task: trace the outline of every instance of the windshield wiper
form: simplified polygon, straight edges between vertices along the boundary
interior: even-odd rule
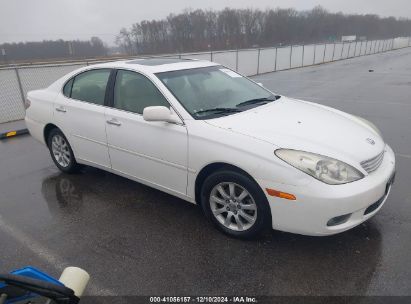
[[[212,108],[198,111],[194,113],[195,115],[207,113],[222,114],[229,113],[233,113],[242,112],[242,110],[235,108],[228,108],[218,107],[216,108]]]
[[[257,104],[261,104],[259,103],[265,104],[276,100],[280,98],[280,96],[269,96],[271,97],[257,98],[248,100],[240,103],[236,105],[236,107],[240,107],[250,105]]]

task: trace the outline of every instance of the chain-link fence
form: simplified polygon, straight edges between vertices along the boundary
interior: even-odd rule
[[[296,45],[280,47],[206,52],[197,53],[168,55],[159,57],[173,57],[188,58],[213,61],[226,66],[244,75],[249,76],[307,66],[378,53],[411,46],[411,37],[399,37],[385,40],[328,43],[304,45]],[[46,87],[62,76],[76,69],[95,62],[82,61],[74,63],[62,64],[48,64],[0,68],[0,123],[16,120],[23,119],[25,114],[23,105],[24,99],[28,91]]]

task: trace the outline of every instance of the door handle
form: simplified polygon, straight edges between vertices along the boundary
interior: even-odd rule
[[[65,108],[62,106],[59,107],[58,108],[57,106],[56,111],[64,113],[67,112]]]
[[[121,122],[116,119],[112,118],[114,119],[108,120],[107,119],[107,123],[113,125],[117,126],[121,126]]]

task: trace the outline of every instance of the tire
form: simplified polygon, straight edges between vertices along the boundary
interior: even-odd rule
[[[51,130],[48,136],[48,140],[47,142],[51,157],[56,166],[63,172],[69,174],[78,172],[81,167],[76,161],[71,147],[67,139],[64,135],[59,129],[56,128]]]
[[[256,182],[246,175],[241,173],[229,170],[221,170],[213,173],[206,178],[202,186],[201,193],[201,205],[205,214],[219,230],[231,236],[239,238],[251,238],[256,236],[271,225],[271,212],[266,198],[262,190]]]

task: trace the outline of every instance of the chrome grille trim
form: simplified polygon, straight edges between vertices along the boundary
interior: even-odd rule
[[[368,173],[370,173],[378,169],[382,162],[384,157],[384,154],[385,150],[384,150],[376,156],[370,159],[363,161],[360,163],[363,169]]]

